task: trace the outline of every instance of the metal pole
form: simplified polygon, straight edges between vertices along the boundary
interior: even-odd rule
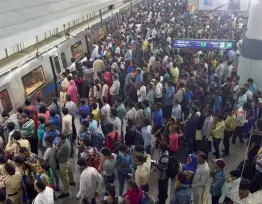
[[[108,22],[106,22],[106,26],[107,36],[109,34],[108,29]]]
[[[99,11],[101,24],[103,23],[102,14],[101,8]]]

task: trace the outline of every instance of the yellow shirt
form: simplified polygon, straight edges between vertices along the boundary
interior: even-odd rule
[[[146,40],[143,41],[142,50],[145,51],[146,50],[148,43],[148,41]]]
[[[171,75],[171,79],[172,83],[177,83],[179,76],[179,69],[177,67],[173,67],[170,69]]]
[[[94,119],[97,120],[98,123],[100,120],[100,111],[97,107],[97,109],[93,110],[92,113],[94,115]]]
[[[217,61],[216,60],[212,60],[211,62],[212,68],[216,68],[217,64]]]
[[[227,116],[226,120],[225,121],[225,130],[228,131],[234,131],[236,127],[236,116],[234,113],[231,117],[231,115]]]
[[[214,130],[213,128],[212,134],[213,132],[213,137],[217,139],[221,139],[223,137],[225,128],[225,122],[223,121],[219,121],[221,122],[217,122],[215,128]]]

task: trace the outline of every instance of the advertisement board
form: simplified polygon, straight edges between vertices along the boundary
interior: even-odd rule
[[[248,11],[249,4],[249,0],[199,0],[199,10],[214,10],[214,9],[226,11],[226,10],[231,11]]]
[[[185,48],[204,49],[234,49],[236,46],[236,42],[234,41],[213,40],[202,40],[178,39],[173,39],[172,43],[172,47],[175,48]]]

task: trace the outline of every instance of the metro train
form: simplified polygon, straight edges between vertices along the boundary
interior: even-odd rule
[[[124,9],[120,9],[116,14],[105,19],[103,19],[103,23],[100,22],[91,26],[87,29],[67,39],[59,45],[52,48],[44,53],[40,57],[35,57],[23,65],[0,76],[0,111],[4,110],[10,113],[16,112],[17,108],[23,106],[25,98],[29,98],[32,104],[35,104],[36,96],[40,95],[45,103],[48,104],[51,102],[53,97],[58,97],[59,91],[59,82],[63,71],[71,65],[71,59],[72,57],[79,61],[84,57],[84,53],[90,53],[92,50],[93,44],[105,36],[106,34],[114,32],[117,28],[120,22],[126,20],[130,9],[126,8]]]

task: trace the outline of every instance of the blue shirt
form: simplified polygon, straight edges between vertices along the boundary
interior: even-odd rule
[[[144,148],[146,149],[150,144],[151,146],[151,135],[152,135],[151,133],[152,129],[150,125],[149,125],[145,127],[142,127],[141,131],[144,143]]]
[[[45,140],[45,138],[50,137],[50,135],[53,139],[53,143],[55,146],[58,142],[58,139],[59,131],[55,130],[57,131],[53,131],[45,132],[43,138],[42,144],[44,144]]]
[[[186,108],[187,107],[189,107],[190,103],[191,99],[192,101],[193,94],[191,90],[190,90],[186,92],[185,101]]]
[[[127,69],[127,72],[130,73],[132,72],[133,68],[130,64]]]
[[[213,179],[210,189],[210,194],[213,196],[221,196],[222,194],[222,188],[225,182],[226,182],[226,178],[224,170],[216,170],[216,172],[213,178]]]
[[[155,111],[154,120],[154,125],[158,126],[162,126],[163,122],[162,110],[160,109]]]
[[[87,105],[81,105],[78,110],[77,113],[79,115],[80,119],[80,122],[82,118],[81,114],[82,112],[86,113],[87,117],[90,113],[90,107]]]
[[[191,191],[187,185],[182,185],[178,187],[173,191],[173,196],[171,200],[170,199],[170,204],[189,204],[193,203],[191,201]]]
[[[245,94],[241,96],[240,95],[238,99],[237,108],[238,108],[242,107],[246,102],[247,104],[247,97]]]
[[[222,98],[223,97],[220,96],[216,97],[214,105],[213,110],[215,116],[219,113],[220,113],[222,106]]]
[[[143,81],[143,76],[140,74],[136,76],[136,84],[137,84],[142,81]]]
[[[168,89],[165,95],[165,105],[170,106],[174,105],[173,104],[175,90],[173,86],[172,87],[168,87]]]
[[[60,117],[57,113],[55,116],[50,116],[49,123],[53,126],[58,130],[60,131]]]
[[[253,83],[250,88],[250,91],[253,93],[251,94],[255,94],[257,89],[257,87],[255,83]]]

